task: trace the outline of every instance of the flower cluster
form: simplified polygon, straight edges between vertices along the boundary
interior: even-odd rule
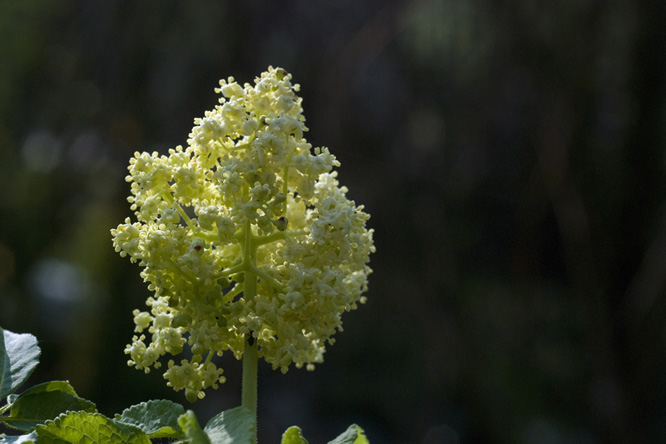
[[[339,186],[334,168],[340,164],[326,148],[313,148],[303,137],[305,127],[298,84],[291,84],[291,76],[282,69],[270,67],[254,83],[241,86],[232,78],[220,82],[220,103],[196,122],[185,148],[178,146],[166,155],[138,153],[130,160],[128,180],[132,194],[128,199],[136,217],[111,230],[116,251],[143,267],[141,274],[153,294],[147,301],[148,311],[134,310],[135,336],[126,349],[132,366],[147,371],[161,367],[160,356],[180,354],[186,342],[193,353],[191,360],[169,361],[164,377],[175,390],[184,390],[189,400],[203,397],[204,389],[225,381],[212,358],[228,350],[241,360],[246,339],[258,343],[258,355],[285,373],[291,364],[312,369],[314,363],[322,362],[326,343],[333,344],[332,334],[342,330],[340,314],[356,308],[367,288],[369,254],[373,252],[372,230],[365,228],[369,215],[346,196],[347,188]]]

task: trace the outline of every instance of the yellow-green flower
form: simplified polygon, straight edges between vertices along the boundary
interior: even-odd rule
[[[347,188],[339,186],[334,168],[340,164],[326,148],[314,148],[302,137],[306,131],[298,85],[291,84],[291,76],[282,69],[271,67],[251,84],[240,85],[232,78],[220,82],[221,99],[215,109],[196,120],[186,148],[178,146],[166,155],[138,153],[130,160],[128,180],[131,184],[130,205],[136,217],[111,230],[116,251],[143,267],[141,274],[154,294],[146,300],[150,311],[134,311],[136,337],[126,349],[131,358],[129,364],[145,371],[160,367],[159,358],[166,354],[179,355],[186,341],[192,351],[192,360],[170,361],[164,376],[175,390],[185,390],[189,399],[203,397],[203,389],[225,382],[221,371],[211,359],[229,349],[240,360],[246,337],[253,337],[259,347],[258,355],[285,373],[291,364],[312,369],[314,363],[322,362],[326,343],[332,343],[334,332],[342,330],[340,314],[356,308],[367,288],[369,254],[374,251],[372,232],[365,225],[370,216],[346,196]],[[257,281],[248,293],[246,277]]]

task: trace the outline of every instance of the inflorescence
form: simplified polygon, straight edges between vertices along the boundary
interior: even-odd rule
[[[127,220],[111,231],[115,250],[143,267],[141,275],[153,294],[146,302],[149,311],[134,310],[135,335],[125,351],[130,357],[129,364],[147,372],[161,367],[161,356],[182,354],[186,342],[191,350],[191,359],[169,360],[164,376],[175,391],[184,390],[189,401],[204,397],[204,390],[224,382],[223,370],[212,361],[228,349],[241,360],[246,339],[257,342],[260,357],[285,373],[291,364],[310,369],[322,361],[326,343],[332,344],[335,331],[342,331],[341,314],[366,301],[369,254],[374,252],[372,230],[365,228],[369,215],[346,196],[347,188],[339,186],[334,169],[340,164],[326,148],[314,148],[302,137],[306,130],[298,86],[283,69],[270,67],[254,83],[241,86],[230,77],[215,91],[222,94],[215,109],[196,119],[186,148],[179,146],[164,155],[137,152],[130,161],[128,180],[131,184],[130,204],[137,221]],[[257,280],[249,287],[244,280]]]

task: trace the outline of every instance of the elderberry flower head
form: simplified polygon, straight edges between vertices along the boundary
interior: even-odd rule
[[[298,86],[283,69],[270,67],[254,83],[241,86],[231,78],[221,81],[219,105],[196,120],[186,148],[179,146],[164,155],[137,152],[130,161],[128,180],[131,184],[130,204],[135,216],[111,231],[115,250],[143,267],[141,275],[154,294],[146,300],[147,311],[134,310],[135,335],[125,351],[131,365],[148,372],[161,367],[161,356],[181,354],[186,342],[193,353],[191,359],[169,360],[164,377],[175,390],[184,390],[189,401],[204,397],[204,390],[226,380],[212,358],[228,350],[241,360],[246,339],[257,342],[259,356],[284,373],[291,366],[311,368],[322,361],[326,343],[332,344],[335,331],[342,331],[341,314],[366,301],[369,254],[374,252],[372,230],[365,228],[370,215],[346,197],[347,189],[339,185],[334,168],[340,164],[326,148],[314,148],[302,137],[306,130]]]

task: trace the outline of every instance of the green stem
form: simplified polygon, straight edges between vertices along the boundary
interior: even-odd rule
[[[258,350],[257,341],[252,336],[252,332],[249,332],[246,337],[243,354],[242,397],[242,406],[249,409],[254,415],[256,420],[257,414],[257,382]],[[243,263],[247,267],[244,272],[243,291],[246,303],[252,303],[256,293],[257,282],[256,267],[256,247],[253,243],[253,236],[250,223],[246,222],[244,229],[244,241],[242,244]],[[252,444],[256,444],[256,432],[257,428],[255,426]]]
[[[285,240],[290,241],[290,237],[300,236],[306,234],[305,230],[299,229],[301,230],[281,231],[277,231],[272,233],[268,235],[260,236],[255,236],[254,244],[258,246],[271,243],[280,240]]]
[[[281,284],[281,283],[265,272],[263,270],[256,268],[254,271],[259,278],[265,281],[279,291],[283,291],[286,289],[286,285]]]
[[[257,411],[257,376],[258,358],[257,354],[258,348],[256,340],[254,338],[246,340],[244,348],[243,357],[242,392],[242,406],[250,410],[255,415],[255,426],[252,444],[256,444],[257,439],[256,437],[257,429],[256,425]]]
[[[288,192],[289,170],[289,166],[285,166],[283,182],[283,188],[282,192],[285,197],[285,201],[283,202],[282,211],[282,215],[284,216],[286,215],[288,200]]]
[[[170,191],[163,191],[161,194],[164,200],[171,205],[175,205],[176,209],[181,217],[185,222],[188,227],[194,232],[198,231],[197,227],[195,227],[192,221],[186,213],[185,211],[175,198]]]

